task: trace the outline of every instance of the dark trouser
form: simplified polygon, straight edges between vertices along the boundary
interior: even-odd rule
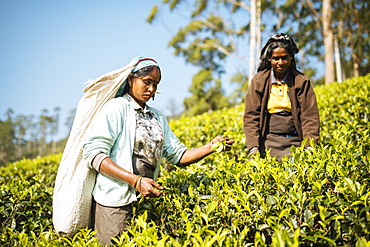
[[[299,136],[289,136],[277,134],[271,134],[271,133],[266,136],[265,147],[265,149],[270,151],[270,155],[271,157],[275,157],[278,161],[281,161],[284,156],[290,157],[291,149],[292,146],[300,147],[301,143]]]
[[[291,112],[282,111],[284,112],[269,114],[268,117],[269,127],[268,125],[269,130],[264,143],[265,149],[270,151],[270,156],[275,158],[280,162],[284,156],[290,157],[291,149],[292,145],[297,147],[301,145],[300,139],[296,130]]]

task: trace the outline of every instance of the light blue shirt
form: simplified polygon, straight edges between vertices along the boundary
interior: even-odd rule
[[[283,83],[287,84],[287,79],[289,71],[287,69],[286,75],[285,75],[283,80],[282,81],[278,81],[275,76],[273,69],[272,67],[271,69],[271,84],[278,83]]]
[[[132,157],[134,145],[135,131],[136,125],[135,110],[133,106],[127,99],[125,94],[125,96],[112,99],[105,104],[95,119],[89,136],[83,147],[83,156],[85,164],[92,169],[91,164],[94,157],[99,153],[104,153],[110,156],[110,158],[120,166],[129,172],[133,172]],[[98,172],[93,193],[94,198],[100,205],[115,207],[127,205],[136,200],[136,192],[134,188],[125,182],[111,178]],[[165,157],[170,163],[175,164],[179,163],[180,159],[187,148],[182,144],[169,127],[166,117],[159,111],[152,107],[148,106],[150,111],[152,112],[160,124],[164,138],[164,144],[162,150],[162,157]],[[158,176],[160,165],[156,163],[156,169],[154,173],[155,180]]]

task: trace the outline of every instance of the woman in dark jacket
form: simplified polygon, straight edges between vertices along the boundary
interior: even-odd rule
[[[246,143],[249,153],[252,155],[259,152],[263,155],[269,150],[271,157],[276,157],[280,162],[284,156],[289,156],[291,146],[300,146],[302,141],[306,138],[308,138],[306,145],[308,147],[312,138],[316,145],[319,138],[319,114],[315,95],[309,78],[301,72],[297,70],[294,56],[299,50],[292,38],[282,33],[280,33],[271,37],[261,51],[260,62],[257,74],[253,77],[246,96],[246,101],[244,115],[244,130],[246,137]]]

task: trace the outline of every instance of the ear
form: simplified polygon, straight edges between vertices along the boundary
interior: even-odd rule
[[[131,87],[132,85],[133,79],[132,75],[129,75],[127,79],[128,86]]]

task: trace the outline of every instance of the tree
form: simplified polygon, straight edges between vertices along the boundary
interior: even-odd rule
[[[37,124],[35,121],[35,116],[32,114],[27,116],[27,136],[26,153],[26,157],[33,157],[37,155],[37,147],[39,142],[38,139],[38,131]]]
[[[333,12],[333,16],[335,27],[335,33],[338,39],[339,47],[342,57],[345,61],[344,66],[344,70],[346,74],[346,77],[359,76],[366,75],[370,70],[370,34],[369,36],[370,28],[370,6],[369,1],[355,0],[333,0],[334,11]]]
[[[204,112],[208,112],[210,113],[214,110],[229,106],[226,97],[224,97],[221,87],[221,83],[219,79],[212,78],[212,70],[200,70],[193,78],[192,84],[189,89],[192,95],[184,100],[185,111],[186,115],[195,115],[200,114]]]
[[[328,84],[335,81],[334,64],[334,58],[333,54],[334,54],[333,38],[332,17],[332,7],[331,0],[323,0],[322,12],[323,34],[324,38],[325,56],[325,84]]]
[[[58,133],[59,127],[59,117],[60,107],[55,107],[54,110],[54,114],[55,115],[51,116],[50,122],[51,128],[50,127],[51,142],[52,146],[51,148],[51,152],[54,153],[56,152],[56,137]]]
[[[2,166],[8,163],[9,162],[14,161],[14,156],[15,144],[14,146],[15,135],[13,125],[12,115],[14,113],[12,109],[8,109],[7,113],[6,111],[7,118],[4,122],[0,120],[0,166]]]
[[[56,142],[55,138],[57,134],[59,123],[59,114],[60,108],[57,106],[54,110],[54,114],[49,115],[47,109],[43,109],[41,114],[38,119],[33,115],[23,115],[21,114],[15,115],[11,108],[6,113],[6,120],[4,121],[0,120],[0,165],[20,159],[24,157],[29,158],[33,158],[39,155],[45,155],[51,152],[54,153],[62,151],[66,141]]]
[[[191,20],[185,28],[181,28],[168,44],[175,49],[175,55],[184,57],[187,62],[199,67],[200,71],[193,77],[192,84],[189,89],[193,95],[184,100],[185,110],[186,114],[197,114],[206,111],[214,110],[224,106],[228,101],[223,92],[221,85],[221,77],[224,72],[224,65],[228,56],[243,57],[239,55],[235,40],[247,32],[245,26],[235,27],[235,23],[231,18],[227,19],[222,16],[218,10],[220,6],[232,12],[238,11],[241,5],[237,6],[232,4],[228,1],[220,1],[216,2],[204,0],[199,1],[195,1],[193,10],[189,11]],[[164,3],[169,5],[170,9],[180,8],[181,2],[176,0],[170,1],[165,0]],[[158,7],[154,6],[150,15],[146,21],[152,23],[159,11]],[[213,102],[222,102],[222,104],[216,104]],[[238,0],[234,2],[240,3]]]
[[[190,13],[190,21],[186,27],[181,29],[172,39],[168,46],[175,48],[175,56],[183,56],[187,62],[191,63],[203,70],[207,70],[200,61],[207,59],[213,59],[213,63],[218,69],[213,68],[213,78],[221,79],[217,73],[225,71],[225,65],[229,57],[233,56],[249,62],[249,70],[247,74],[250,80],[253,73],[254,62],[255,57],[254,52],[260,49],[262,31],[266,34],[281,32],[286,33],[294,38],[300,48],[299,68],[305,73],[311,77],[315,76],[317,70],[321,68],[316,61],[325,61],[325,82],[329,83],[335,80],[334,59],[334,37],[338,43],[338,50],[336,48],[337,66],[344,64],[344,73],[348,75],[365,75],[370,69],[370,38],[369,34],[370,26],[370,9],[368,1],[354,0],[307,0],[297,1],[289,0],[281,1],[271,0],[267,1],[253,0],[248,1],[238,0],[221,0],[217,1],[201,0],[180,1],[176,0],[163,0],[163,5],[168,6],[171,11],[187,7],[183,14]],[[248,58],[240,50],[238,44],[249,37],[250,43]],[[156,5],[147,20],[151,24],[160,10]],[[218,56],[209,57],[206,53],[219,52]],[[339,67],[336,71],[343,71]],[[338,72],[338,79],[342,76]]]
[[[47,145],[48,137],[51,132],[51,124],[53,123],[53,119],[52,117],[48,115],[48,111],[47,109],[43,109],[39,119],[39,147],[38,149],[39,155],[46,155],[47,153]]]
[[[249,76],[249,85],[252,79],[252,78],[256,71],[257,65],[257,58],[256,54],[258,54],[260,47],[261,39],[261,22],[260,24],[261,16],[261,0],[251,0],[250,14],[251,18],[250,23],[250,41],[249,54],[250,60],[248,78]]]
[[[25,152],[25,145],[26,141],[25,138],[27,131],[28,122],[27,121],[27,116],[23,115],[17,115],[15,119],[14,126],[15,137],[16,141],[17,149],[16,157],[17,159],[22,157]]]
[[[67,118],[65,121],[64,125],[67,127],[68,131],[67,137],[69,136],[70,132],[70,131],[72,128],[73,123],[75,115],[76,115],[76,109],[73,109],[69,111]]]
[[[232,104],[234,105],[239,104],[242,102],[244,102],[246,93],[248,88],[248,83],[246,83],[248,80],[248,76],[244,73],[242,71],[238,71],[231,77],[230,82],[237,85],[237,89],[234,90],[229,97]]]
[[[370,52],[370,39],[369,35],[370,27],[370,7],[368,1],[356,0],[306,0],[302,1],[287,1],[278,9],[281,13],[282,19],[281,25],[290,25],[295,22],[297,26],[296,30],[292,29],[291,32],[295,31],[295,36],[299,37],[298,42],[299,47],[304,50],[304,55],[309,55],[321,60],[325,60],[325,82],[329,83],[335,80],[334,63],[333,52],[334,54],[334,42],[338,42],[339,59],[344,64],[344,68],[339,70],[346,72],[343,77],[363,75],[367,74],[370,68],[370,62],[369,58]]]

